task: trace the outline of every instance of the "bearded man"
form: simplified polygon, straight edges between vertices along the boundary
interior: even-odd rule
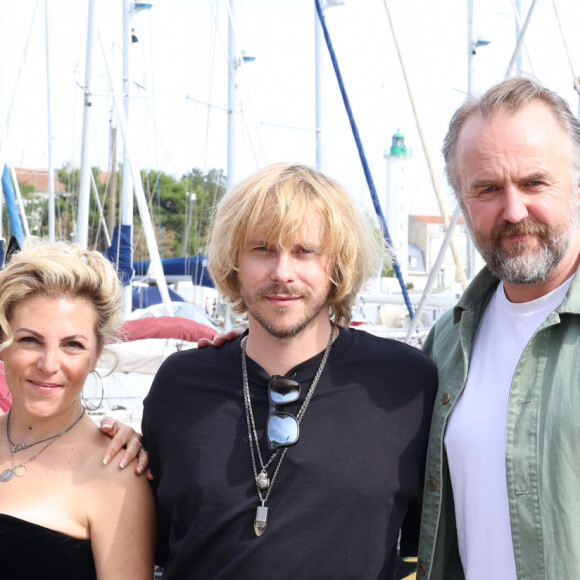
[[[539,580],[577,577],[580,566],[580,462],[577,450],[580,443],[580,355],[580,280],[574,280],[580,261],[579,211],[580,181],[580,125],[563,99],[531,79],[513,78],[488,90],[480,99],[467,101],[453,116],[443,148],[447,173],[476,245],[488,265],[476,277],[452,311],[447,312],[433,328],[423,348],[438,367],[439,389],[430,435],[417,577],[435,580]]]

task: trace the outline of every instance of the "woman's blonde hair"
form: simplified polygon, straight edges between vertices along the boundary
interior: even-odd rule
[[[93,304],[97,315],[95,329],[99,351],[101,351],[106,342],[121,326],[123,314],[123,297],[121,284],[112,263],[99,252],[86,250],[76,244],[63,241],[52,242],[47,240],[32,237],[25,240],[22,250],[13,255],[9,263],[0,273],[0,328],[2,335],[0,350],[10,345],[13,339],[10,323],[15,308],[25,300],[38,295],[57,298],[82,298]]]
[[[300,233],[305,220],[313,216],[319,217],[322,224],[321,238],[324,252],[328,259],[328,276],[332,286],[329,302],[331,318],[336,324],[347,326],[350,320],[353,303],[364,281],[377,274],[383,259],[383,246],[370,223],[364,218],[347,192],[335,181],[304,165],[289,163],[279,163],[267,167],[249,177],[224,195],[214,212],[208,252],[209,270],[217,288],[232,305],[235,312],[243,313],[247,310],[240,295],[237,277],[239,252],[257,229],[264,230],[266,243],[288,247]]]

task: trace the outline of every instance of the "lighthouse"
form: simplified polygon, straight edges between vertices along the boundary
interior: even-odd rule
[[[407,150],[403,134],[398,130],[392,137],[392,144],[389,150],[385,149],[385,154],[387,174],[386,181],[386,196],[384,205],[387,224],[392,241],[395,254],[404,280],[407,280],[408,270],[409,199],[408,185],[411,168],[411,152]]]

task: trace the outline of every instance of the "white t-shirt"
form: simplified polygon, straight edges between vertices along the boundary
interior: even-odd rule
[[[503,283],[499,284],[486,309],[474,336],[470,366],[466,386],[450,417],[446,430],[445,441],[453,490],[460,555],[467,580],[517,580],[509,513],[505,458],[505,441],[508,404],[511,382],[518,362],[525,347],[538,327],[555,308],[561,304],[571,282],[572,278],[550,293],[534,301],[523,303],[511,303],[506,298]]]

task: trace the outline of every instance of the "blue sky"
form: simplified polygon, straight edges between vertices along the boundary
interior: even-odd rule
[[[227,169],[227,2],[223,0],[155,0],[152,9],[135,15],[133,29],[140,41],[131,47],[135,97],[130,107],[137,146],[134,156],[142,168],[161,169],[178,177],[192,167]],[[0,11],[0,156],[11,165],[36,168],[48,166],[45,10],[48,6],[51,83],[53,164],[57,168],[67,163],[79,166],[88,2],[79,0],[1,0]],[[257,59],[243,67],[244,121],[243,140],[237,151],[237,163],[242,177],[267,163],[288,160],[314,165],[314,0],[235,0],[236,33],[241,49]],[[435,214],[439,212],[389,24],[384,0],[347,0],[345,4],[326,10],[326,18],[366,154],[379,193],[383,193],[386,172],[383,154],[396,130],[400,129],[413,153],[409,190],[411,213]],[[467,87],[467,0],[388,0],[429,150],[437,170],[437,179],[451,213],[454,204],[442,174],[440,148],[450,115],[464,98]],[[580,76],[580,4],[574,0],[537,0],[525,43],[523,67],[566,98],[575,112],[580,108],[573,87],[574,74]],[[120,92],[122,0],[97,0],[95,21],[115,80],[111,89],[98,40],[94,45],[94,101],[91,157],[95,166],[108,167],[108,130],[112,107],[111,91]],[[363,206],[370,207],[370,199],[348,122],[326,51],[323,55],[323,171],[342,182]],[[503,78],[516,42],[512,0],[474,0],[474,35],[492,40],[489,46],[478,50],[473,67],[473,88],[477,93]],[[553,6],[556,4],[572,63],[570,67]],[[522,13],[527,14],[531,1],[521,0]]]

